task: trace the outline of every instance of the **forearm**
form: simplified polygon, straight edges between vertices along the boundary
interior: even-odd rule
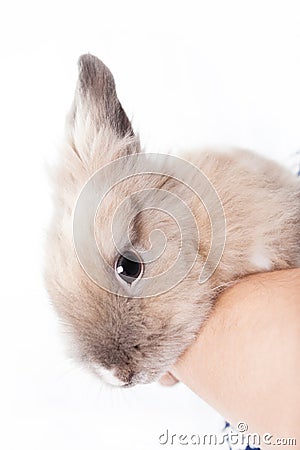
[[[249,425],[249,431],[263,434],[268,432],[277,437],[297,437],[297,447],[300,446],[299,432],[300,426],[300,269],[294,269],[250,276],[221,295],[211,317],[201,331],[197,340],[180,359],[174,369],[173,374],[219,411],[233,424],[242,420]]]

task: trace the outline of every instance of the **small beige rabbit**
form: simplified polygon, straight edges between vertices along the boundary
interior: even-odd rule
[[[79,61],[79,79],[73,106],[67,121],[66,134],[54,180],[54,215],[47,239],[46,285],[56,310],[69,332],[75,356],[109,384],[127,386],[155,381],[173,365],[179,356],[191,343],[213,307],[216,297],[226,286],[247,274],[300,266],[300,183],[298,178],[276,163],[248,151],[232,150],[224,152],[209,150],[184,155],[184,159],[163,155],[144,154],[117,97],[113,76],[105,65],[93,55],[83,55]]]

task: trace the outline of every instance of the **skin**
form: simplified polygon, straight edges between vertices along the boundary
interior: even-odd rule
[[[184,383],[198,395],[222,414],[233,426],[242,421],[248,424],[248,433],[255,432],[260,434],[269,433],[273,435],[272,445],[276,438],[297,438],[297,445],[283,447],[296,449],[300,448],[300,268],[274,272],[258,274],[247,277],[233,287],[227,290],[219,297],[212,315],[202,329],[197,339],[179,360],[170,374],[163,377],[161,382],[166,385],[171,385],[178,379]],[[270,446],[261,444],[261,448],[270,448]]]

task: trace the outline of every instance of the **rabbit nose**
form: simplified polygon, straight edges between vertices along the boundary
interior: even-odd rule
[[[123,381],[123,386],[128,386],[132,385],[132,381],[134,376],[134,372],[128,368],[121,368],[115,370],[115,375],[117,378],[117,379],[121,380],[122,383]]]
[[[129,372],[124,375],[121,375],[122,378],[125,382],[125,386],[130,386],[132,384],[132,380],[134,375],[134,372],[132,371]]]

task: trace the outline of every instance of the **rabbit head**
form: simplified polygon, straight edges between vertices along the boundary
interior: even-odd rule
[[[141,151],[139,141],[117,97],[113,76],[105,65],[93,55],[83,55],[79,61],[79,78],[72,109],[67,119],[65,140],[54,176],[54,215],[47,243],[46,285],[55,308],[70,336],[74,355],[89,368],[110,384],[126,386],[154,381],[168,369],[191,342],[212,305],[212,299],[209,282],[201,285],[197,283],[199,272],[209,251],[210,227],[208,214],[200,199],[197,204],[198,218],[204,231],[200,252],[198,228],[191,211],[195,208],[195,200],[191,201],[191,192],[180,178],[191,177],[190,169],[181,164],[181,175],[175,176],[177,163],[162,155],[147,155]],[[197,284],[197,290],[190,287]]]

